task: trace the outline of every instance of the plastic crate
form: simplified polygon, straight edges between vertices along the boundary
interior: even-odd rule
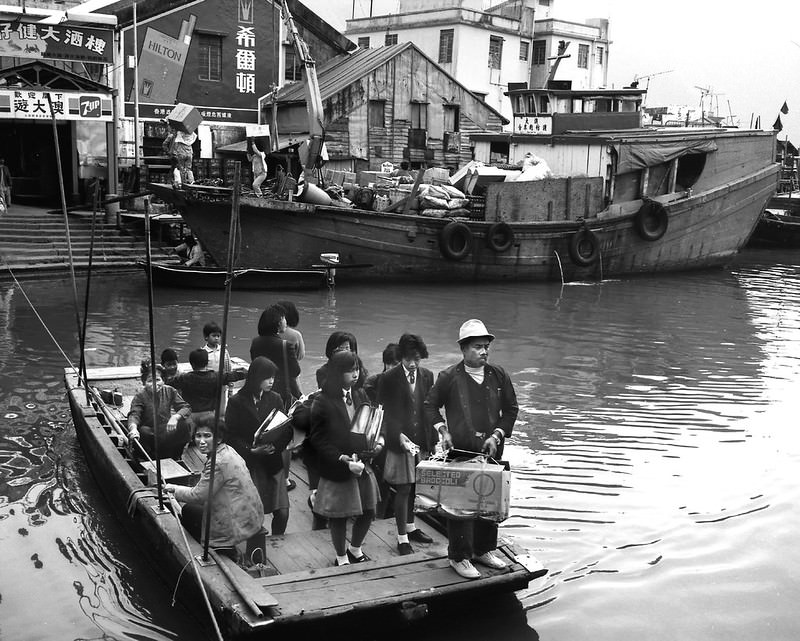
[[[466,195],[468,202],[469,218],[473,220],[485,220],[486,210],[486,197],[482,196]]]

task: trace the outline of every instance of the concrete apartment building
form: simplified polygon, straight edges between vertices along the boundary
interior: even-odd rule
[[[559,51],[559,41],[568,41],[566,56],[559,61],[555,79],[567,82],[578,88],[606,86],[608,47],[608,20],[590,20],[584,24],[554,19],[555,0],[510,0],[503,2],[487,0],[372,0],[367,16],[356,14],[346,22],[345,34],[363,48],[371,48],[411,41],[446,71],[508,119],[514,114],[507,93],[509,85],[544,86]]]

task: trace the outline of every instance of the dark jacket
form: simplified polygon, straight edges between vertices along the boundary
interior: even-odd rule
[[[311,428],[309,437],[320,475],[332,481],[343,481],[348,479],[351,473],[347,464],[339,460],[340,455],[352,455],[350,432],[351,422],[343,398],[334,398],[323,392],[314,399],[311,410]],[[369,401],[362,390],[352,389],[351,394],[355,408]]]
[[[215,411],[216,386],[219,373],[209,370],[192,371],[177,375],[171,379],[170,385],[176,388],[191,407],[192,412]],[[244,379],[246,375],[246,371],[232,371],[223,374],[223,380],[225,384]]]
[[[299,398],[301,394],[296,378],[302,372],[292,348],[287,344],[286,352],[287,356],[286,365],[284,363],[283,339],[275,335],[259,336],[253,338],[250,349],[251,361],[260,355],[269,359],[276,365],[277,369],[273,390],[281,395],[285,403],[289,403],[285,373],[288,368],[289,383],[289,390],[292,396]]]
[[[403,451],[400,442],[400,433],[404,433],[425,451],[431,452],[438,438],[422,407],[416,417],[416,425],[413,425],[415,418],[414,396],[402,365],[398,365],[381,374],[378,385],[377,404],[383,405],[384,413],[383,429],[387,448],[398,453]],[[430,370],[420,367],[416,374],[416,391],[424,400],[433,385],[433,374]]]
[[[174,387],[165,384],[157,391],[158,401],[158,419],[157,426],[153,414],[152,389],[150,385],[136,393],[132,401],[128,417],[128,426],[134,425],[139,426],[143,425],[161,429],[165,427],[172,414],[176,413],[185,419],[191,414],[191,408]]]
[[[444,407],[447,418],[446,422],[455,448],[470,451],[480,451],[486,438],[497,428],[503,431],[506,438],[511,435],[519,410],[515,393],[510,378],[500,366],[486,364],[483,386],[487,396],[486,415],[471,416],[468,394],[468,376],[462,361],[440,372],[425,401],[425,409],[428,421],[433,425],[444,421],[439,409]],[[498,457],[503,452],[500,447]]]
[[[249,469],[253,470],[257,466],[263,466],[268,473],[273,474],[283,467],[282,454],[292,437],[292,431],[288,429],[286,435],[274,442],[276,452],[270,455],[255,455],[251,453],[254,434],[272,409],[284,410],[284,404],[280,396],[275,392],[266,392],[262,394],[260,402],[256,405],[251,394],[245,390],[241,390],[228,400],[225,419],[228,434],[226,440],[246,462]]]

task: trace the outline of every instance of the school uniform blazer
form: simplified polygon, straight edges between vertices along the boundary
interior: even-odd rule
[[[280,439],[274,443],[276,450],[274,454],[263,456],[255,455],[251,453],[253,437],[258,428],[272,409],[284,410],[284,404],[279,394],[271,391],[263,393],[260,402],[256,405],[250,393],[243,389],[233,396],[228,402],[225,419],[227,433],[227,441],[245,461],[249,469],[254,469],[254,466],[262,465],[268,473],[275,473],[283,467],[281,454],[291,438],[291,432],[287,434],[288,438]]]
[[[377,404],[383,405],[384,413],[383,427],[387,449],[397,452],[404,451],[400,443],[400,433],[410,436],[409,426],[413,420],[414,398],[402,364],[397,365],[382,374],[378,383]],[[437,439],[433,426],[423,409],[419,416],[419,434],[413,440],[426,451],[431,452]],[[417,370],[415,386],[424,400],[433,385],[433,372],[420,366]]]
[[[509,376],[500,366],[486,364],[483,386],[487,396],[486,415],[472,416],[469,399],[469,376],[462,361],[440,372],[425,401],[425,409],[428,419],[432,425],[444,421],[439,409],[444,407],[447,419],[446,423],[456,449],[472,451],[480,451],[484,441],[497,428],[501,429],[506,437],[510,436],[519,411],[516,395]],[[499,448],[498,457],[503,449]]]
[[[299,398],[301,394],[296,378],[301,373],[301,369],[293,351],[287,342],[286,351],[287,357],[286,364],[284,364],[283,339],[275,334],[267,336],[258,336],[252,339],[250,350],[251,361],[259,356],[263,356],[271,360],[277,367],[273,390],[281,395],[285,402],[288,402],[287,386],[285,373],[288,369],[288,383],[289,391],[295,398]]]
[[[340,455],[353,455],[350,438],[351,423],[343,397],[333,398],[323,392],[314,399],[311,410],[311,427],[309,437],[319,471],[321,476],[332,481],[346,481],[351,475],[347,464],[339,460]],[[350,389],[355,409],[368,402],[363,390]]]

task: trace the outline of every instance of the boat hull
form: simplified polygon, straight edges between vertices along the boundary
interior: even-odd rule
[[[749,244],[758,247],[777,247],[792,248],[800,247],[800,214],[800,209],[796,209],[796,215],[787,210],[777,209],[767,209],[760,218]]]
[[[233,290],[286,290],[317,289],[327,286],[327,275],[325,270],[273,269],[236,269],[232,283]],[[225,269],[210,267],[188,267],[180,265],[170,265],[152,264],[153,283],[159,286],[198,289],[214,289],[218,291],[225,289],[227,274]],[[146,270],[146,263],[140,265]]]
[[[488,242],[493,222],[461,219],[470,231],[469,253],[460,261],[445,257],[442,245],[442,230],[452,221],[398,213],[376,212],[243,197],[240,202],[242,245],[238,263],[245,267],[306,268],[318,263],[322,253],[338,253],[341,263],[363,265],[360,269],[337,270],[336,282],[363,280],[461,280],[465,281],[572,280],[706,268],[724,265],[745,245],[776,186],[778,167],[771,165],[737,180],[696,193],[686,192],[659,198],[668,212],[668,230],[658,241],[645,240],[637,233],[634,220],[641,201],[612,206],[593,217],[580,220],[507,222],[513,233],[513,245],[505,251],[494,251]],[[177,191],[165,185],[151,184],[151,189],[161,198],[175,205],[207,251],[223,265],[227,249],[230,203],[226,197],[211,198],[190,188]],[[570,241],[585,224],[594,234],[599,244],[599,259],[589,265],[576,264],[570,257]]]

